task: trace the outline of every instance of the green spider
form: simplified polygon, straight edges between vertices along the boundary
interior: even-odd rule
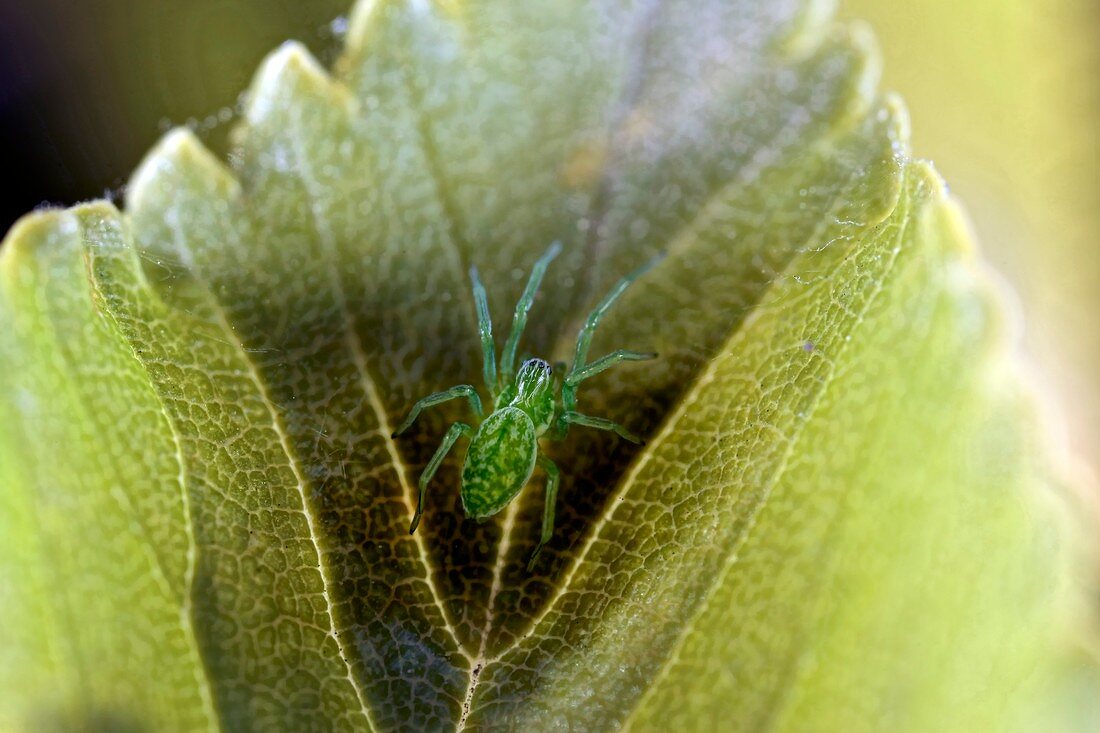
[[[472,385],[459,385],[419,400],[392,436],[396,437],[411,426],[423,409],[465,396],[480,424],[476,430],[461,421],[452,425],[419,479],[419,497],[409,533],[416,531],[422,513],[426,489],[441,463],[460,436],[473,435],[462,469],[460,495],[466,515],[481,521],[503,510],[527,484],[537,464],[547,475],[541,538],[527,566],[530,572],[538,556],[553,534],[555,504],[560,474],[558,467],[539,452],[539,437],[563,440],[571,424],[612,431],[630,442],[641,443],[639,438],[611,420],[583,415],[576,411],[576,390],[579,383],[625,361],[640,361],[656,358],[656,354],[618,350],[591,363],[585,362],[593,333],[603,315],[632,282],[661,260],[660,256],[621,279],[589,315],[578,336],[573,364],[563,378],[553,376],[550,363],[538,358],[526,359],[515,373],[516,350],[533,300],[549,264],[562,250],[556,241],[536,263],[523,293],[516,306],[512,326],[500,360],[499,375],[486,294],[475,267],[470,270],[483,354],[484,383],[491,393],[494,410],[484,421],[480,397]]]

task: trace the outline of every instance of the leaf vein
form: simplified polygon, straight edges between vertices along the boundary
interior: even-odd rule
[[[216,713],[208,674],[199,649],[191,615],[191,595],[196,557],[189,505],[184,484],[180,485],[183,498],[184,520],[188,529],[187,563],[185,567],[185,586],[181,597],[177,597],[145,522],[123,489],[122,474],[112,454],[108,452],[107,463],[118,480],[108,493],[139,528],[144,541],[142,545],[153,578],[167,598],[176,598],[180,604],[180,621],[187,643],[188,651],[195,663],[193,668],[197,689],[210,730],[220,730],[220,719]],[[66,340],[61,338],[51,309],[44,308],[54,341],[59,346],[53,353],[58,353],[69,368],[61,369],[61,373],[77,373],[79,366]],[[78,387],[69,379],[65,379],[66,391],[71,394],[81,420],[98,433],[102,427],[92,416]],[[185,475],[177,434],[168,417],[167,411],[152,385],[148,372],[138,361],[140,372],[150,379],[148,384],[163,417],[168,424],[176,450],[176,459],[180,469],[176,476],[182,483]],[[104,325],[110,327],[113,334],[126,348],[132,358],[137,359],[129,342],[111,317],[93,304],[93,312],[103,316]],[[88,279],[89,288],[97,288],[94,279],[89,272]],[[81,246],[86,246],[82,236]]]
[[[343,321],[345,340],[351,353],[368,401],[379,425],[382,439],[401,487],[402,498],[410,517],[414,513],[413,489],[407,477],[408,470],[401,458],[392,434],[392,427],[376,386],[376,382],[370,372],[365,353],[357,332],[354,317],[347,305],[346,293],[330,256],[327,272]],[[322,198],[317,194],[318,181],[300,144],[300,136],[293,135],[295,162],[306,190],[314,223],[324,245],[331,255],[335,254],[334,236],[323,213],[317,208]],[[412,537],[417,549],[424,571],[424,581],[441,617],[444,627],[452,638],[458,651],[470,658],[448,616],[440,594],[435,584],[432,566],[422,534],[413,533]]]
[[[287,459],[287,465],[293,474],[302,504],[301,512],[306,521],[312,544],[317,554],[317,567],[323,584],[322,595],[325,601],[325,613],[329,621],[329,627],[325,632],[334,639],[347,672],[347,678],[360,704],[368,726],[373,730],[377,730],[359,685],[355,681],[350,660],[341,637],[336,630],[332,592],[333,583],[324,560],[314,518],[308,502],[306,483],[294,453],[287,433],[279,418],[277,410],[265,388],[262,380],[240,337],[231,326],[223,306],[214,296],[202,271],[198,266],[179,226],[171,226],[174,243],[183,263],[203,285],[217,325],[227,337],[227,344],[234,349],[245,364],[248,378],[255,388],[265,409],[270,417],[272,428]]]
[[[658,687],[678,659],[697,620],[705,613],[714,594],[721,586],[738,561],[740,551],[747,542],[772,491],[789,466],[794,449],[836,376],[836,369],[832,368],[820,381],[812,401],[791,437],[760,498],[753,506],[743,531],[735,540],[731,551],[689,619],[681,629],[674,647],[662,663],[660,669],[643,695],[639,697],[630,714],[624,721],[622,730],[629,730],[635,714]],[[893,273],[899,250],[894,247],[889,261],[883,270],[883,277],[876,279],[875,285],[866,302],[858,313],[852,313],[849,331],[854,331],[861,324],[881,293],[888,276]],[[841,356],[850,346],[850,340],[842,340],[836,357]],[[905,231],[905,221],[899,226],[898,237]],[[835,363],[840,359],[833,359],[831,363]]]

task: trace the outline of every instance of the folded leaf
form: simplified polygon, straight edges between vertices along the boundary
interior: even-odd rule
[[[334,76],[294,44],[276,51],[259,70],[228,166],[185,131],[170,133],[133,176],[124,214],[105,202],[32,215],[11,232],[0,255],[0,401],[1,725],[192,730],[544,730],[1002,730],[1027,713],[1047,671],[1064,659],[1065,533],[1047,499],[1055,480],[1026,392],[1011,363],[998,306],[940,181],[926,164],[910,161],[901,103],[876,95],[876,55],[863,29],[830,25],[817,4],[728,2],[394,2],[361,3]],[[659,360],[621,367],[581,386],[583,410],[618,420],[650,439],[645,448],[585,429],[544,448],[563,471],[556,532],[533,573],[526,570],[542,514],[540,478],[496,521],[465,519],[457,495],[460,454],[446,461],[432,485],[419,531],[408,534],[417,478],[461,404],[424,415],[407,437],[390,434],[417,397],[459,383],[480,384],[480,354],[467,268],[479,267],[500,333],[532,263],[556,239],[566,250],[549,272],[520,351],[550,359],[567,359],[584,314],[616,279],[661,251],[666,259],[630,289],[602,323],[592,350],[656,349]]]

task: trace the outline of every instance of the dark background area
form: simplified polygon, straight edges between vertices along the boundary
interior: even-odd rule
[[[67,205],[119,191],[150,146],[172,125],[190,124],[210,148],[223,152],[241,91],[246,89],[261,59],[286,39],[300,40],[328,64],[339,49],[340,17],[352,4],[347,0],[0,0],[0,159],[4,181],[0,203],[0,237],[23,214],[43,204]]]

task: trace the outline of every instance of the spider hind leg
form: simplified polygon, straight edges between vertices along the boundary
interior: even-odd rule
[[[442,442],[420,476],[417,506],[408,533],[413,534],[417,528],[422,514],[426,489],[444,459],[459,438],[464,435],[469,436],[472,432],[472,427],[463,423],[454,423],[447,432]]]
[[[560,469],[549,459],[540,455],[537,459],[537,465],[543,469],[547,476],[542,524],[540,540],[530,558],[527,567],[528,572],[532,571],[539,555],[544,547],[553,536],[556,498],[560,479]]]

